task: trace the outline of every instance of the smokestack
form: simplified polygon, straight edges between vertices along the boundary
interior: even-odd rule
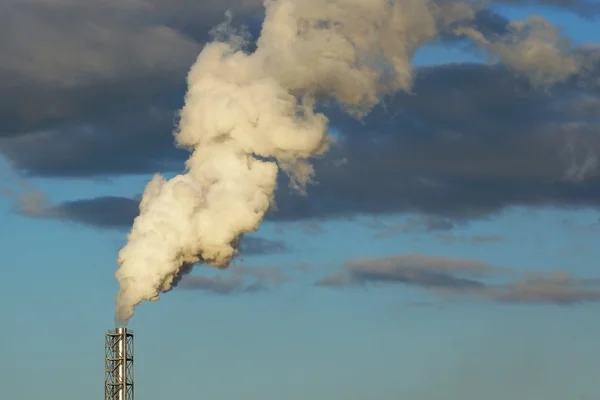
[[[133,400],[134,391],[133,380],[134,376],[133,361],[133,331],[123,327],[120,327],[115,330],[108,331],[105,335],[105,400]]]

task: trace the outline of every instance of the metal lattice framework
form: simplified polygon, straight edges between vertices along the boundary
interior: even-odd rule
[[[123,328],[117,328],[116,330],[110,331],[105,334],[105,400],[134,400],[134,394],[133,340],[133,331]]]

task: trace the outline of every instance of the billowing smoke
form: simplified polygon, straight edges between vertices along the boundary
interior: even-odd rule
[[[279,168],[290,176],[293,187],[302,193],[314,176],[309,159],[324,154],[330,141],[327,116],[315,111],[315,104],[323,101],[334,102],[351,115],[361,117],[386,96],[400,90],[410,90],[413,76],[411,61],[418,48],[437,39],[441,34],[468,37],[488,52],[495,53],[511,67],[545,83],[554,78],[564,78],[573,72],[573,66],[561,40],[547,24],[523,22],[513,27],[504,38],[484,38],[471,27],[481,1],[412,0],[264,0],[266,12],[256,51],[246,51],[244,34],[236,34],[227,23],[215,29],[215,41],[206,45],[188,74],[188,89],[175,136],[177,144],[191,151],[185,172],[167,181],[158,174],[147,185],[140,206],[140,214],[135,220],[126,245],[119,253],[116,277],[121,286],[116,300],[116,321],[124,324],[132,317],[135,306],[146,300],[157,300],[160,293],[169,291],[194,263],[203,262],[219,268],[227,267],[236,253],[237,243],[243,234],[256,230],[273,203]],[[526,50],[521,60],[517,53]]]

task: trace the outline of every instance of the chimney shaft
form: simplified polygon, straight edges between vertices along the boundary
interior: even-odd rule
[[[133,331],[120,327],[113,331],[108,331],[105,335],[105,400],[133,400]]]

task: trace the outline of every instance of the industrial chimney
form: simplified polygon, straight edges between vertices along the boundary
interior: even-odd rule
[[[119,328],[109,331],[105,334],[105,400],[134,400],[134,382],[133,353],[133,331],[123,328]]]

